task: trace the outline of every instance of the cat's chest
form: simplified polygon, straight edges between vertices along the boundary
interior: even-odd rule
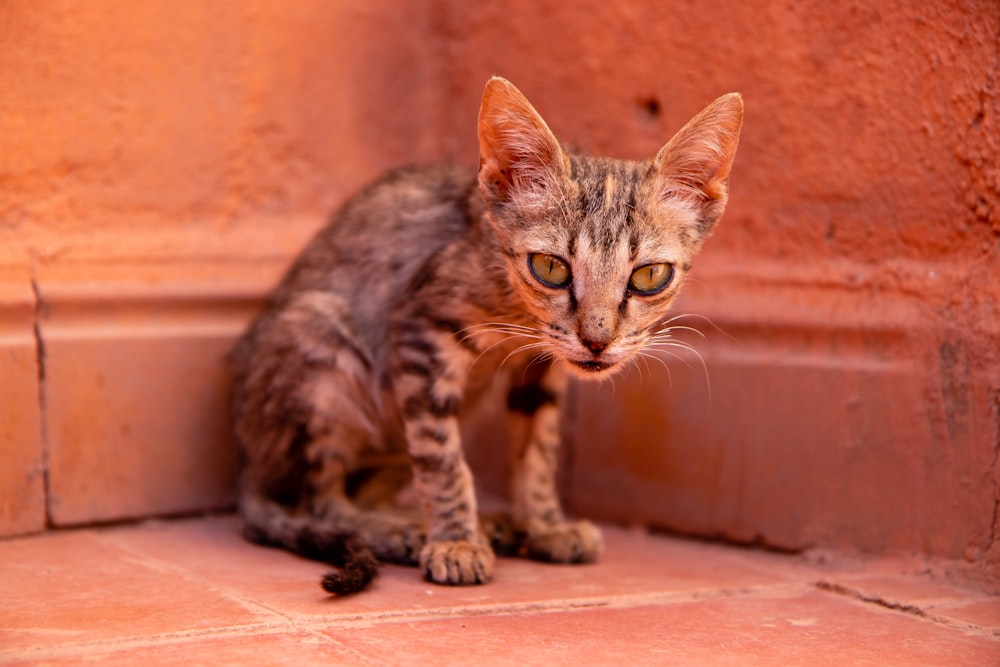
[[[510,324],[481,323],[468,325],[452,323],[456,330],[444,336],[440,330],[414,342],[412,333],[400,332],[398,327],[389,338],[388,355],[383,386],[392,387],[406,380],[405,374],[413,372],[414,365],[408,362],[420,356],[414,352],[415,348],[426,354],[426,362],[420,369],[428,390],[437,385],[439,391],[447,388],[462,395],[464,400],[471,400],[516,373],[544,358],[551,358],[551,353],[542,341],[541,334]]]
[[[477,337],[478,351],[468,368],[467,381],[470,391],[474,391],[476,387],[493,382],[498,378],[525,367],[541,357],[548,356],[537,335],[526,333],[503,333],[492,332]]]

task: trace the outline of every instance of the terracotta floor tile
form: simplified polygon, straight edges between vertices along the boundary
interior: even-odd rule
[[[370,591],[343,600],[325,596],[316,583],[325,566],[244,542],[231,515],[66,532],[0,541],[0,664],[76,664],[87,660],[111,665],[232,664],[287,664],[402,665],[425,659],[436,665],[475,665],[740,664],[1000,665],[1000,635],[994,630],[1000,599],[915,577],[896,576],[880,562],[864,568],[681,540],[616,528],[606,528],[607,554],[597,565],[561,568],[522,560],[500,560],[496,580],[488,586],[449,589],[421,582],[415,569],[386,566]]]
[[[922,606],[946,603],[950,601],[962,599],[968,595],[968,591],[956,588],[918,576],[884,575],[874,576],[856,575],[844,577],[834,576],[829,579],[853,590],[866,597],[878,598],[894,605],[918,605]]]
[[[954,621],[959,624],[970,624],[991,630],[994,635],[1000,638],[1000,598],[996,597],[984,598],[969,601],[953,602],[947,605],[933,605],[928,608],[928,613]]]
[[[572,665],[576,667],[615,665],[920,665],[978,666],[996,664],[1000,656],[1000,643],[983,638],[966,636],[904,615],[871,611],[816,592],[790,597],[741,597],[628,608],[601,608],[551,613],[471,616],[327,631],[328,635],[350,642],[353,647],[387,665],[405,665],[408,656],[426,656],[437,666],[456,665]]]
[[[168,665],[262,665],[275,666],[334,665],[341,667],[372,665],[371,661],[336,640],[315,632],[213,635],[194,637],[159,637],[145,642],[100,644],[81,647],[40,647],[33,651],[24,651],[6,665],[77,665],[85,661],[108,667],[135,667],[156,667]]]
[[[558,600],[574,601],[611,596],[638,596],[722,588],[733,589],[778,584],[791,580],[789,573],[801,568],[797,559],[688,541],[654,537],[640,532],[605,526],[606,550],[598,564],[579,566],[552,565],[519,559],[498,559],[494,581],[485,586],[449,588],[423,582],[415,568],[383,566],[373,586],[363,595],[342,599],[330,598],[318,586],[319,577],[327,569],[323,564],[306,561],[284,551],[251,545],[241,538],[234,518],[224,517],[205,520],[148,524],[107,534],[107,538],[123,548],[170,562],[234,595],[292,614],[329,616],[476,607]]]
[[[822,581],[821,586],[840,595],[891,608],[924,615],[943,623],[949,623],[958,627],[969,626],[978,631],[1000,637],[1000,597],[956,587],[930,580],[923,576],[881,575],[875,576],[854,575],[846,576],[833,575]]]
[[[267,621],[284,620],[261,608],[253,608],[220,594],[204,583],[189,580],[180,572],[154,560],[135,557],[115,547],[93,532],[76,531],[0,542],[0,663],[4,650],[63,643],[77,643],[197,630]]]

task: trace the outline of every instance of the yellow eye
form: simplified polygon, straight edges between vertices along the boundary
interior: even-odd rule
[[[548,287],[557,288],[565,287],[570,281],[570,271],[568,265],[561,259],[552,255],[539,253],[529,255],[529,267],[535,278]]]
[[[643,266],[633,272],[629,281],[629,287],[633,292],[645,296],[656,294],[669,285],[674,275],[673,265],[666,263],[657,263]]]

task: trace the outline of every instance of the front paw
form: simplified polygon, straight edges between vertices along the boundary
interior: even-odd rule
[[[590,563],[596,560],[602,548],[602,540],[600,530],[592,523],[587,520],[560,524],[528,537],[525,543],[528,557],[536,560],[559,563]]]
[[[457,585],[482,584],[489,582],[492,576],[496,556],[488,546],[465,541],[428,542],[420,553],[420,566],[426,579],[438,584]]]

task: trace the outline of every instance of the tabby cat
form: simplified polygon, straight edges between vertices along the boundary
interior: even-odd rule
[[[246,537],[258,543],[280,546],[340,568],[324,576],[322,586],[334,595],[360,591],[374,578],[378,560],[418,565],[426,579],[441,584],[479,584],[491,580],[496,552],[561,563],[593,562],[601,550],[601,533],[590,521],[568,521],[561,510],[554,481],[559,439],[559,407],[569,375],[584,379],[605,378],[627,365],[665,336],[667,313],[698,251],[724,209],[742,120],[742,97],[735,93],[720,97],[691,120],[650,160],[639,162],[580,156],[565,151],[527,99],[510,82],[495,76],[485,88],[478,120],[479,176],[458,167],[409,168],[392,172],[350,200],[308,245],[234,349],[233,430],[245,457],[238,502]],[[514,449],[511,515],[479,519],[472,475],[464,459],[458,420],[483,388],[503,376],[509,383],[507,406]],[[421,510],[409,513],[389,501],[409,483]]]

